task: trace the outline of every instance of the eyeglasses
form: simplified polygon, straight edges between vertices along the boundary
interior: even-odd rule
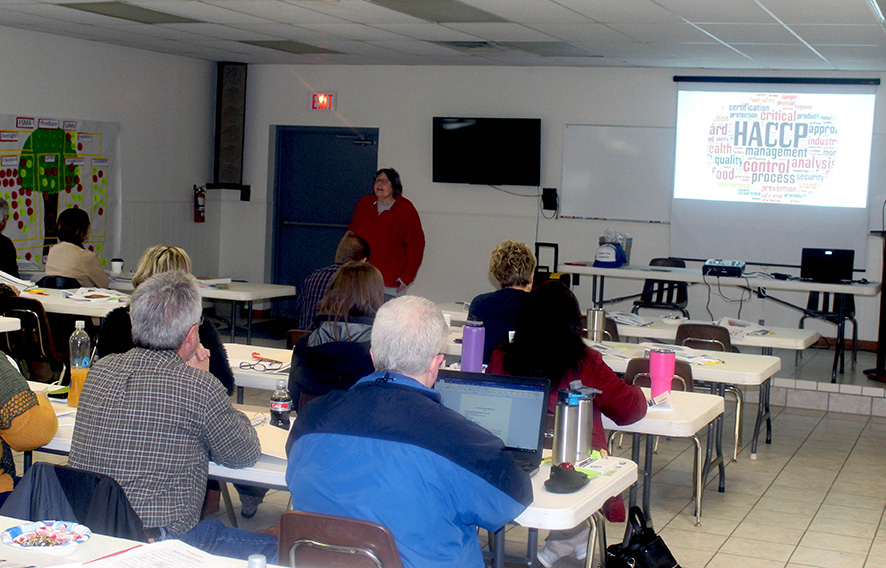
[[[377,178],[373,181],[375,185],[390,185],[391,183],[392,182],[388,179],[384,178]]]
[[[205,316],[201,315],[199,321],[192,325],[196,325],[198,327],[202,326],[202,325],[204,322],[204,317]]]
[[[260,372],[270,371],[272,372],[281,370],[284,364],[283,362],[264,359],[260,359],[254,362],[242,361],[239,365],[239,369],[252,370]]]

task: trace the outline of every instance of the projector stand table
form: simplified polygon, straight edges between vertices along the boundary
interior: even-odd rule
[[[880,301],[880,306],[878,330],[878,340],[876,362],[876,367],[872,369],[868,369],[864,371],[870,381],[886,382],[886,326],[886,305],[881,292]],[[871,235],[880,236],[884,244],[882,273],[881,282],[886,280],[886,230],[882,231],[871,231]]]

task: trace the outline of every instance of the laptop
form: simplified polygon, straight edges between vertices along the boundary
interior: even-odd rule
[[[441,369],[434,388],[441,393],[443,404],[483,427],[502,439],[506,450],[510,452],[521,467],[532,475],[538,470],[542,458],[550,385],[547,379],[465,372]]]
[[[804,280],[823,283],[836,283],[853,280],[854,250],[840,249],[802,248],[800,277]]]

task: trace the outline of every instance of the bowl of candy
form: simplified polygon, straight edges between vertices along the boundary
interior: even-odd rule
[[[13,527],[0,534],[0,541],[9,546],[26,550],[32,550],[47,554],[58,556],[63,556],[73,553],[80,544],[87,541],[91,536],[91,532],[89,528],[83,525],[67,521],[38,521]]]

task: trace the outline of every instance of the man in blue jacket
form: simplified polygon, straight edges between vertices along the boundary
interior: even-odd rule
[[[495,531],[519,515],[532,500],[530,477],[518,467],[497,436],[442,405],[439,394],[433,390],[449,330],[438,307],[428,300],[408,295],[388,302],[378,310],[372,332],[371,352],[376,372],[360,380],[349,391],[334,391],[308,404],[291,429],[287,479],[295,509],[367,520],[386,525],[393,533],[405,567],[421,568],[452,567],[484,567],[476,527]]]

